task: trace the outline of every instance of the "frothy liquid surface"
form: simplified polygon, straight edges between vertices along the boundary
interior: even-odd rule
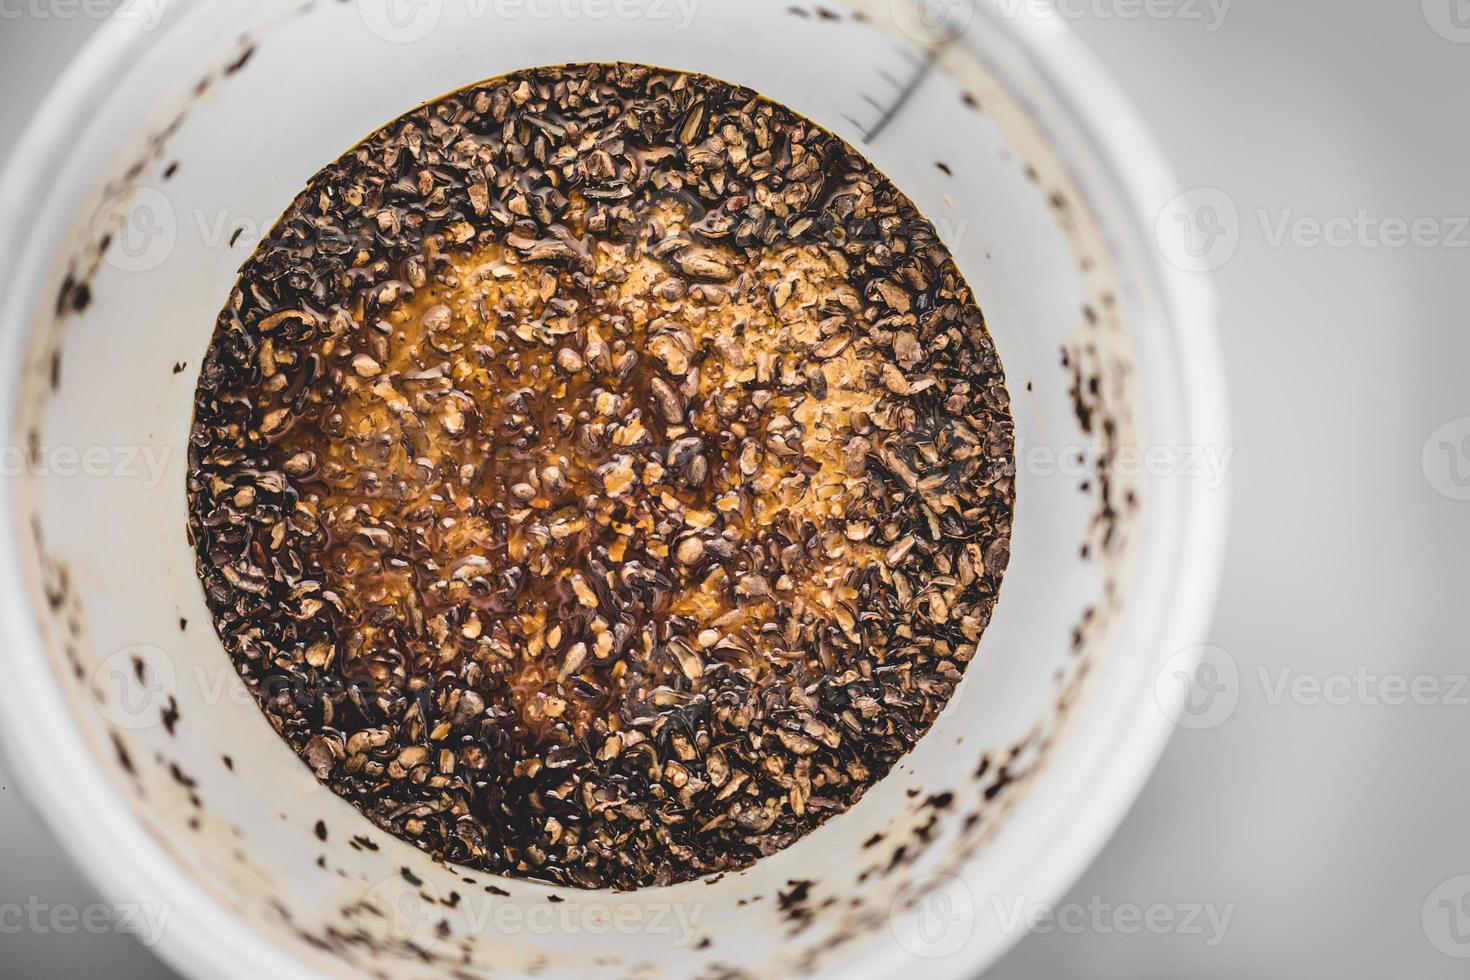
[[[334,410],[321,426],[297,425],[279,443],[283,451],[319,461],[321,511],[334,543],[322,558],[329,582],[356,615],[346,659],[386,647],[405,648],[416,670],[454,670],[469,657],[506,677],[526,730],[547,735],[558,718],[573,737],[618,729],[626,709],[684,703],[709,685],[706,676],[730,664],[758,673],[783,654],[779,643],[759,632],[776,599],[824,615],[858,595],[850,580],[883,553],[863,527],[832,534],[774,581],[740,583],[766,570],[759,543],[774,527],[799,540],[804,526],[842,520],[860,482],[845,467],[853,412],[874,412],[881,398],[852,348],[844,316],[823,316],[824,306],[860,309],[841,255],[810,245],[771,250],[733,276],[739,256],[711,249],[712,275],[690,285],[651,256],[659,244],[686,234],[682,207],[656,208],[633,243],[595,242],[586,296],[555,271],[497,245],[453,259],[440,277],[383,317],[383,328],[344,338],[354,351]],[[780,394],[751,386],[786,375]],[[419,636],[403,636],[401,623],[425,623]],[[675,657],[654,656],[675,635]],[[382,664],[372,680],[385,683],[392,667]],[[799,433],[804,454],[787,447]],[[675,670],[688,684],[669,684]]]

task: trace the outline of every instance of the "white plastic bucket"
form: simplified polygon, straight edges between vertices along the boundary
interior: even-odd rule
[[[159,951],[193,976],[621,976],[974,975],[1024,933],[1016,908],[1056,899],[1096,852],[1136,795],[1180,713],[1193,648],[1204,641],[1224,538],[1225,489],[1184,459],[1228,446],[1208,286],[1166,260],[1154,228],[1173,187],[1140,127],[1057,18],[1027,18],[1028,4],[878,0],[793,6],[789,0],[260,0],[249,4],[137,0],[103,30],[39,113],[4,181],[0,227],[0,443],[6,446],[0,591],[6,609],[0,720],[6,763],[78,864],[115,898],[167,913]],[[465,873],[384,835],[317,783],[256,709],[212,632],[185,535],[184,465],[196,368],[240,263],[310,176],[365,135],[418,103],[481,79],[532,65],[617,59],[695,70],[754,87],[857,143],[934,221],[982,303],[1009,375],[1020,448],[1013,556],[994,621],[954,701],[911,756],[849,812],[743,874],[626,894],[592,893]]]

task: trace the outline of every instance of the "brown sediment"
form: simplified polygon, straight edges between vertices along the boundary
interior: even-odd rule
[[[1003,375],[978,307],[932,227],[902,194],[838,138],[751,92],[704,77],[627,65],[538,69],[471,87],[399,119],[318,175],[247,264],[201,371],[190,470],[191,531],[216,628],[269,719],[325,783],[383,827],[442,857],[489,871],[592,887],[653,885],[741,867],[790,843],[854,801],[923,735],[951,694],[989,619],[1009,553],[1013,440]]]

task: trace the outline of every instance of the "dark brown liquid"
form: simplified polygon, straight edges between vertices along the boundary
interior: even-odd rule
[[[216,627],[269,718],[325,782],[386,828],[441,856],[490,870],[588,886],[657,884],[744,865],[787,844],[860,797],[932,723],[976,648],[1008,557],[1012,442],[1003,378],[978,308],[932,228],[899,192],[835,137],[750,93],[710,79],[627,66],[571,66],[485,83],[403,118],[321,173],[251,260],[221,320],[199,384],[190,478],[191,526]]]
[[[785,394],[756,405],[746,385],[781,359],[811,360],[811,348],[841,331],[822,327],[816,300],[847,289],[842,258],[810,245],[774,250],[751,266],[742,285],[697,284],[672,298],[669,271],[649,254],[659,242],[684,231],[683,207],[666,203],[651,210],[636,240],[595,244],[590,290],[578,290],[554,269],[526,263],[498,246],[455,258],[372,328],[324,341],[318,353],[349,363],[337,402],[318,419],[295,423],[275,444],[288,457],[307,453],[318,465],[303,487],[315,493],[333,544],[320,555],[328,583],[354,613],[346,656],[390,648],[414,676],[460,670],[468,658],[505,680],[527,731],[542,739],[559,730],[575,737],[618,731],[625,712],[689,702],[704,688],[705,657],[732,633],[770,614],[770,601],[740,603],[733,594],[747,562],[723,562],[706,549],[689,563],[670,553],[719,523],[723,541],[743,549],[778,521],[798,531],[805,522],[841,516],[854,491],[837,437],[853,410],[874,410],[880,399],[849,352],[824,361],[825,398]],[[848,580],[882,551],[839,535],[809,561],[784,593],[821,611],[857,594]],[[665,461],[639,459],[640,450],[698,438],[707,476],[692,484]],[[806,455],[782,457],[764,450],[769,427],[804,426]],[[755,670],[778,652],[757,633],[751,649],[723,647],[714,654]],[[658,589],[626,588],[627,580],[648,572],[670,580]],[[652,655],[676,635],[685,646],[670,662]],[[383,684],[396,657],[368,669]],[[670,396],[690,407],[670,411]]]

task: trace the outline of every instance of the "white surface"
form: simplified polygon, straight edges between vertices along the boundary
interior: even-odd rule
[[[1470,211],[1470,137],[1462,126],[1470,46],[1437,36],[1417,3],[1236,0],[1217,31],[1183,16],[1120,20],[1129,3],[1072,0],[1063,9],[1089,12],[1073,24],[1101,54],[1150,123],[1186,185],[1222,188],[1240,211],[1240,251],[1219,273],[1227,364],[1234,394],[1236,513],[1225,591],[1214,638],[1240,667],[1239,705],[1228,722],[1207,731],[1181,733],[1124,829],[1067,901],[1114,909],[1073,936],[1056,930],[1028,939],[991,974],[1004,977],[1464,976],[1465,963],[1437,951],[1421,922],[1425,901],[1442,881],[1470,871],[1464,819],[1470,800],[1460,759],[1470,705],[1372,705],[1352,693],[1344,706],[1275,695],[1282,669],[1310,679],[1367,670],[1372,678],[1434,676],[1446,693],[1466,670],[1461,607],[1470,576],[1470,505],[1437,494],[1420,465],[1424,441],[1444,422],[1470,414],[1470,332],[1463,321],[1470,289],[1470,248],[1338,248],[1272,241],[1257,212],[1273,227],[1283,216],[1445,218]],[[0,931],[0,972],[14,976],[164,975],[128,937]],[[0,20],[1,126],[12,133],[91,23],[30,16]],[[0,857],[0,903],[88,903],[89,890],[48,851],[41,833],[4,790],[0,816],[8,831]],[[1233,909],[1222,943],[1184,932],[1125,934],[1120,907],[1161,905],[1179,921],[1195,903]]]

